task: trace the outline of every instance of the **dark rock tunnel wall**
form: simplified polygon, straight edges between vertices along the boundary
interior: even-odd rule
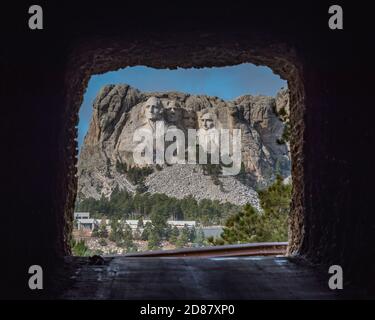
[[[375,219],[371,211],[371,162],[367,152],[371,152],[373,134],[370,115],[373,102],[369,88],[371,68],[366,62],[366,38],[357,34],[358,25],[347,23],[345,27],[352,31],[330,31],[327,26],[327,5],[309,4],[303,8],[309,15],[302,15],[298,5],[283,3],[282,5],[250,7],[229,4],[225,7],[187,8],[183,11],[172,6],[141,9],[135,5],[127,6],[125,11],[114,5],[105,8],[46,4],[44,9],[45,19],[45,31],[30,31],[27,27],[27,5],[12,8],[2,30],[11,30],[4,34],[0,59],[2,76],[0,82],[2,106],[0,121],[5,143],[3,181],[4,206],[1,220],[2,230],[3,256],[8,257],[4,266],[8,276],[1,292],[4,297],[38,295],[27,290],[28,266],[32,264],[43,265],[47,278],[52,277],[54,268],[69,251],[69,237],[76,186],[75,176],[76,152],[76,126],[78,122],[78,110],[90,75],[133,65],[146,65],[160,68],[220,66],[249,62],[268,66],[288,81],[291,92],[293,132],[292,151],[294,191],[290,225],[290,254],[306,257],[309,261],[322,265],[339,264],[344,267],[345,280],[373,286],[366,278],[373,275],[374,255]]]

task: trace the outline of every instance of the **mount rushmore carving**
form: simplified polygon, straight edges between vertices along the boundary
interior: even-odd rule
[[[280,174],[285,178],[290,176],[290,158],[288,144],[278,144],[277,140],[282,136],[284,125],[275,111],[281,108],[288,109],[288,98],[279,98],[288,96],[287,90],[281,91],[278,95],[278,100],[272,97],[247,95],[239,97],[232,101],[225,101],[216,97],[201,95],[193,95],[176,92],[161,93],[157,92],[151,93],[142,92],[128,85],[107,85],[101,89],[93,104],[93,113],[89,129],[82,146],[78,163],[78,198],[90,197],[99,198],[102,194],[108,196],[117,187],[131,191],[132,187],[126,179],[116,169],[116,163],[121,162],[129,167],[138,165],[133,160],[133,152],[135,145],[133,138],[134,132],[141,127],[155,130],[155,123],[162,121],[168,129],[176,128],[186,133],[188,129],[195,129],[202,134],[216,128],[234,130],[241,129],[241,158],[243,170],[246,175],[246,186],[250,188],[267,186],[274,179],[276,174]],[[279,102],[285,105],[275,105]]]

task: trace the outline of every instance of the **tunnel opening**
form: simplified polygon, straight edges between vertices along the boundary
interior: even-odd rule
[[[286,251],[289,256],[299,255],[305,241],[304,224],[304,139],[304,121],[305,109],[304,100],[305,94],[302,79],[302,68],[299,60],[293,49],[284,44],[275,44],[266,46],[243,39],[240,43],[233,43],[230,37],[219,45],[218,39],[213,36],[201,39],[197,43],[196,38],[184,38],[184,41],[171,44],[164,38],[156,50],[148,41],[125,42],[105,40],[76,49],[69,62],[69,67],[66,96],[69,125],[71,134],[68,139],[72,145],[70,166],[71,172],[69,200],[65,212],[65,239],[70,240],[73,225],[73,210],[76,199],[77,185],[76,169],[77,159],[76,126],[78,122],[78,114],[87,85],[91,75],[104,73],[112,70],[139,65],[162,69],[218,67],[250,63],[268,67],[288,83],[290,110],[290,135],[291,171],[293,184],[291,208],[288,224],[288,241]],[[193,259],[186,262],[186,257],[192,256],[180,249],[169,255],[159,255],[136,257],[104,258],[104,261],[96,257],[90,258],[88,266],[78,267],[82,275],[76,285],[96,291],[104,286],[102,282],[93,282],[88,279],[97,277],[97,270],[106,270],[107,266],[120,270],[126,274],[138,273],[140,278],[148,279],[150,275],[164,270],[166,277],[155,277],[156,288],[142,281],[135,285],[140,288],[135,295],[130,294],[135,283],[131,282],[126,286],[127,290],[119,289],[121,300],[136,296],[140,299],[169,297],[168,293],[171,287],[164,291],[165,283],[169,283],[183,296],[192,289],[190,297],[206,297],[211,294],[200,290],[200,285],[195,282],[175,280],[191,276],[191,270],[202,270],[202,277],[215,283],[220,280],[210,279],[209,274],[223,278],[215,270],[219,269],[227,272],[243,270],[247,275],[247,281],[252,281],[257,278],[252,276],[251,269],[258,264],[271,267],[276,273],[279,279],[283,278],[282,271],[290,266],[288,260],[277,258],[270,260],[251,257],[247,254],[241,259],[239,253],[227,258],[225,249],[221,252],[196,252],[193,256],[206,259]],[[76,297],[83,298],[79,291],[67,290],[61,297],[69,299]],[[112,283],[114,287],[121,286],[121,281],[115,282],[111,276],[111,272],[106,272],[103,281]],[[234,295],[249,298],[250,290],[244,290]],[[258,256],[271,248],[258,248]],[[69,244],[65,242],[66,253],[71,254]],[[220,296],[220,292],[215,292],[213,296]],[[309,279],[311,274],[307,273],[305,278]],[[191,53],[186,57],[186,49]],[[76,260],[72,260],[77,269]],[[242,281],[237,285],[240,289]],[[246,269],[241,269],[244,263]],[[171,260],[170,257],[179,257]],[[278,254],[276,249],[273,254]],[[94,263],[94,268],[89,266]]]
[[[68,122],[66,124],[69,135],[65,136],[68,147],[64,149],[68,167],[69,177],[65,182],[68,191],[62,224],[64,228],[63,233],[63,246],[65,254],[70,254],[70,244],[73,227],[73,210],[76,199],[77,181],[77,144],[76,139],[79,108],[90,77],[92,75],[142,64],[155,68],[195,68],[228,66],[244,63],[269,66],[273,71],[288,82],[290,105],[290,116],[291,132],[290,147],[292,162],[292,169],[293,185],[291,211],[289,218],[289,233],[288,254],[297,254],[302,245],[303,235],[303,156],[303,137],[304,93],[301,78],[301,68],[295,53],[292,49],[282,44],[278,44],[271,47],[264,47],[245,41],[241,44],[232,45],[230,40],[218,47],[214,40],[205,38],[190,48],[192,55],[188,58],[183,54],[184,44],[169,47],[167,43],[158,50],[153,49],[151,44],[131,41],[126,42],[118,41],[108,43],[106,39],[93,44],[80,45],[72,53],[69,60],[66,84],[66,98],[67,104],[66,113]],[[149,55],[152,49],[154,54]]]
[[[127,68],[91,77],[81,106],[78,130],[79,157],[78,166],[78,188],[74,214],[72,252],[77,255],[130,254],[147,251],[163,250],[154,254],[171,254],[170,250],[185,248],[203,248],[228,245],[208,252],[212,255],[220,249],[230,254],[233,244],[260,243],[263,254],[283,253],[288,239],[288,218],[291,186],[289,140],[289,96],[286,82],[274,75],[270,69],[249,64],[217,68],[185,69],[170,70],[149,68],[141,66]],[[151,135],[155,135],[155,123],[164,131],[161,145],[151,147],[156,154],[160,151],[163,157],[157,161],[155,156],[146,163],[138,163],[134,154],[136,150],[135,134],[142,129],[153,128]],[[223,164],[226,133],[231,144],[229,163]],[[255,250],[255,246],[235,246],[232,253],[238,255],[241,248],[243,256]],[[205,250],[184,250],[184,254],[204,254]],[[234,143],[238,143],[238,159],[233,153]],[[204,145],[204,138],[212,138],[211,146]],[[148,110],[151,99],[159,103]],[[203,153],[210,146],[213,152]],[[169,134],[174,141],[166,141]],[[233,134],[237,129],[239,136]]]
[[[344,270],[344,280],[360,283],[364,288],[374,289],[374,225],[372,183],[371,176],[373,165],[367,151],[373,148],[373,127],[371,87],[373,72],[371,52],[366,32],[370,19],[353,20],[364,15],[354,4],[346,9],[350,17],[344,31],[332,30],[328,27],[327,4],[306,3],[307,14],[301,14],[300,7],[282,2],[271,6],[267,4],[213,6],[183,7],[155,5],[147,8],[142,4],[130,3],[124,8],[115,4],[105,7],[78,5],[47,5],[46,30],[30,32],[21,13],[20,20],[11,18],[17,11],[26,13],[25,8],[9,11],[8,20],[13,32],[6,32],[2,54],[2,86],[4,110],[2,124],[8,151],[3,154],[8,157],[4,180],[10,182],[5,184],[4,231],[5,282],[1,288],[5,296],[36,295],[28,289],[28,267],[36,264],[42,266],[46,276],[54,276],[54,268],[69,254],[75,196],[77,191],[76,170],[77,156],[75,139],[78,110],[90,76],[127,66],[144,65],[157,68],[220,66],[250,62],[271,67],[276,73],[287,79],[291,94],[292,120],[294,133],[291,141],[294,186],[290,228],[289,254],[304,256],[307,261],[323,265],[325,276],[330,265],[341,265]]]

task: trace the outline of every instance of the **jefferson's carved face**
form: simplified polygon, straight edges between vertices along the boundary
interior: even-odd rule
[[[166,108],[166,117],[168,121],[174,123],[180,120],[182,116],[182,111],[181,107],[178,102],[173,100],[169,102]]]
[[[145,110],[145,115],[146,119],[153,121],[156,121],[161,119],[162,118],[163,108],[161,103],[159,99],[155,97],[150,97],[146,102],[144,106]]]
[[[208,113],[204,114],[203,114],[200,119],[200,124],[203,129],[208,130],[214,128],[215,124],[214,123],[214,119],[212,114]]]
[[[191,110],[185,110],[184,115],[184,124],[186,128],[195,128],[197,123],[196,124],[197,117],[196,112]]]

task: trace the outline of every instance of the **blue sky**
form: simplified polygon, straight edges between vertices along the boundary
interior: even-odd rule
[[[115,71],[99,75],[93,75],[90,79],[79,114],[78,137],[79,148],[88,129],[92,113],[92,104],[97,94],[102,87],[108,84],[128,84],[142,91],[178,91],[193,94],[203,94],[213,96],[217,96],[225,100],[232,100],[239,96],[246,94],[275,96],[279,88],[287,86],[287,82],[276,75],[267,67],[246,63],[234,66],[195,69],[197,68],[185,69],[179,68],[175,70],[161,69],[156,69],[143,66],[129,67]]]

